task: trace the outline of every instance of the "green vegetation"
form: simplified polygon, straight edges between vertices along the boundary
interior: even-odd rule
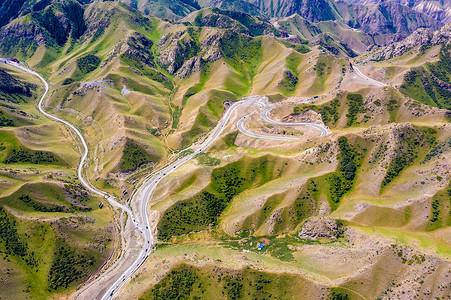
[[[349,295],[340,291],[332,291],[330,298],[332,300],[348,300],[350,299]]]
[[[427,63],[425,67],[418,67],[413,69],[405,74],[404,81],[400,88],[401,91],[408,96],[425,104],[446,109],[451,109],[451,92],[449,88],[451,84],[451,46],[442,45],[439,55],[439,61],[435,63]]]
[[[334,124],[338,121],[339,117],[338,107],[339,108],[340,107],[340,103],[338,99],[334,99],[329,103],[322,106],[321,105],[320,112],[321,116],[324,123],[329,125],[330,124]]]
[[[142,165],[146,163],[153,162],[157,162],[160,158],[157,154],[150,153],[141,146],[135,142],[131,140],[127,140],[123,152],[120,167],[121,172],[129,171],[133,171]]]
[[[338,141],[339,152],[340,150],[338,169],[338,173],[334,173],[330,174],[329,178],[330,188],[330,195],[331,199],[334,203],[338,203],[345,193],[351,189],[353,185],[356,174],[357,169],[359,165],[359,157],[357,153],[351,148],[346,137],[340,137]]]
[[[418,156],[419,148],[423,148],[430,147],[435,143],[435,137],[437,132],[433,129],[428,128],[421,132],[414,128],[411,129],[407,128],[403,130],[403,135],[399,142],[395,157],[390,163],[385,176],[381,184],[381,189],[387,185],[392,182],[394,178],[398,176],[402,170],[411,165]]]
[[[317,106],[315,105],[303,105],[295,106],[293,109],[293,114],[299,114],[305,111],[310,109],[315,111],[316,112],[321,114],[322,119],[325,124],[332,125],[336,123],[340,117],[339,110],[338,110],[341,105],[339,99],[335,99],[325,104]]]
[[[178,202],[166,210],[158,225],[158,234],[160,239],[166,240],[175,235],[179,235],[188,233],[192,231],[197,231],[205,229],[210,224],[214,223],[225,208],[227,204],[226,200],[206,191],[202,191],[201,193],[188,200]]]
[[[159,282],[141,296],[139,300],[156,299],[261,299],[295,299],[299,297],[300,287],[306,287],[307,281],[300,276],[291,274],[276,274],[259,271],[248,267],[240,270],[233,270],[225,268],[200,267],[199,268],[184,264],[174,267],[160,282]]]
[[[152,295],[152,299],[190,299],[189,295],[190,295],[193,290],[193,285],[197,282],[199,278],[195,269],[184,265],[172,270],[165,278],[155,285],[151,291]]]
[[[61,287],[67,288],[71,283],[79,281],[86,278],[95,262],[95,258],[90,254],[86,253],[80,249],[76,249],[71,247],[66,243],[62,241],[57,241],[54,253],[54,259],[49,272],[49,287],[53,289],[57,289]]]
[[[94,55],[86,55],[77,60],[77,65],[78,69],[83,73],[81,74],[87,74],[97,69],[101,62],[100,58]]]
[[[48,205],[33,200],[29,195],[22,195],[18,197],[19,200],[23,202],[28,206],[32,207],[35,211],[46,212],[61,212],[66,211],[69,209],[67,208],[62,206],[51,204],[46,204]]]
[[[295,44],[288,42],[282,41],[281,43],[285,46],[293,49],[298,52],[298,53],[303,54],[310,52],[311,50],[307,45],[299,44]]]
[[[248,230],[246,231],[241,231],[236,238],[224,237],[222,244],[227,247],[241,251],[248,251],[263,254],[268,254],[277,259],[284,261],[293,261],[294,259],[293,253],[296,251],[291,248],[288,246],[302,246],[306,244],[317,244],[317,241],[305,240],[301,240],[296,236],[288,235],[257,236],[251,235],[252,231]],[[264,248],[258,251],[258,245],[262,243],[263,238],[266,242]]]
[[[178,202],[166,210],[158,225],[159,233],[159,239],[166,240],[173,236],[184,234],[194,231],[199,231],[207,228],[210,224],[215,225],[218,218],[233,198],[245,190],[253,187],[257,187],[269,181],[275,177],[280,176],[282,169],[278,170],[277,175],[274,174],[274,159],[268,155],[254,159],[244,158],[240,160],[219,168],[213,169],[211,177],[211,184],[198,194],[192,198]]]
[[[327,80],[332,71],[332,67],[335,62],[336,64],[336,61],[332,58],[334,57],[328,56],[320,55],[317,61],[317,62],[313,68],[315,71],[317,76],[316,77],[314,82],[310,89],[310,92],[319,93],[324,91],[326,83]]]
[[[298,77],[289,70],[285,70],[283,74],[283,77],[278,86],[281,91],[286,94],[290,94],[296,90],[296,87],[298,83]]]
[[[438,220],[440,212],[440,201],[438,198],[434,198],[432,201],[431,208],[431,215],[430,222],[434,223],[435,222]]]
[[[206,104],[200,107],[197,115],[193,125],[190,130],[183,133],[180,147],[183,148],[188,147],[192,143],[198,139],[205,133],[212,129],[216,124],[220,117],[224,109],[223,102],[226,101],[236,101],[236,95],[232,93],[227,91],[217,90],[211,90],[208,94],[208,99]],[[201,80],[202,78],[202,71],[201,73]]]
[[[76,81],[72,78],[65,78],[62,84],[63,85],[68,85]]]
[[[238,132],[233,132],[235,133],[230,133],[225,136],[225,139],[224,139],[227,146],[227,147],[231,147],[235,145],[235,141],[238,134]]]
[[[172,123],[171,127],[172,129],[176,129],[178,125],[180,117],[182,113],[183,108],[173,105],[172,106]]]
[[[433,230],[451,225],[451,184],[448,184],[447,188],[436,193],[433,197],[431,203],[431,214],[427,228],[427,230]]]
[[[15,125],[14,121],[10,118],[1,110],[0,111],[0,127],[14,127]]]
[[[361,94],[348,94],[347,97],[348,110],[348,114],[346,114],[347,120],[347,126],[351,126],[355,123],[356,119],[358,113],[361,112],[363,105],[363,98]]]
[[[446,150],[451,148],[451,137],[444,141],[442,141],[436,142],[432,148],[431,149],[429,153],[427,153],[425,157],[421,163],[425,163],[432,159],[433,158],[438,156],[441,154],[445,153]]]
[[[6,249],[6,254],[16,255],[20,257],[27,265],[32,266],[38,266],[33,252],[30,252],[27,245],[19,235],[16,228],[16,223],[15,219],[6,212],[4,208],[0,207],[0,241],[2,241]]]
[[[197,155],[196,158],[199,164],[209,166],[216,166],[220,164],[221,162],[219,159],[211,157],[208,153],[201,153]]]
[[[0,92],[4,92],[9,96],[6,98],[10,98],[11,94],[16,94],[23,95],[28,97],[32,96],[31,95],[30,85],[22,82],[17,79],[13,76],[12,76],[7,72],[0,68]],[[17,101],[9,101],[12,102],[18,103]]]
[[[56,163],[60,161],[56,155],[50,152],[44,151],[38,151],[32,150],[22,147],[18,149],[13,149],[7,158],[2,162],[6,164],[19,163],[45,164],[49,164]]]
[[[261,40],[257,38],[252,38],[242,34],[238,34],[232,31],[226,31],[223,36],[219,47],[227,63],[238,72],[243,74],[244,73],[248,74],[248,79],[251,80],[255,74],[257,66],[258,66],[262,58],[262,47]]]

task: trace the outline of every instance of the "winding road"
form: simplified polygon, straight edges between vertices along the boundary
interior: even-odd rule
[[[268,117],[268,113],[278,105],[266,107],[265,103],[264,103],[267,98],[266,96],[250,96],[254,102],[251,103],[256,104],[262,108],[260,115],[263,120],[268,123],[279,126],[299,126],[312,127],[317,129],[321,131],[321,136],[327,135],[327,130],[323,125],[307,122],[281,122],[272,120]],[[237,123],[237,127],[239,131],[248,136],[255,138],[268,139],[272,140],[289,141],[298,140],[299,138],[284,136],[275,136],[265,135],[253,133],[244,128],[243,124],[246,119],[250,116],[250,114],[241,118]]]
[[[166,176],[213,144],[221,133],[235,110],[242,105],[257,105],[262,109],[260,115],[264,121],[275,125],[286,126],[309,126],[320,130],[322,136],[327,135],[327,130],[321,125],[313,123],[288,123],[275,121],[269,118],[268,114],[275,106],[266,107],[264,96],[248,96],[230,106],[206,140],[201,144],[188,148],[193,152],[182,157],[152,174],[149,178],[145,180],[133,195],[130,204],[137,209],[134,214],[130,208],[120,203],[111,195],[92,186],[88,179],[83,177],[83,170],[89,153],[86,141],[81,133],[75,126],[60,118],[44,111],[43,106],[49,90],[49,86],[45,79],[38,73],[30,69],[19,64],[6,59],[0,59],[0,62],[6,63],[25,72],[32,74],[39,78],[44,83],[45,91],[38,104],[39,111],[45,116],[58,122],[62,123],[75,132],[83,145],[83,152],[78,167],[77,173],[80,181],[86,189],[95,194],[104,197],[114,207],[122,209],[122,211],[127,213],[133,224],[143,238],[141,250],[130,266],[124,271],[119,272],[117,266],[121,264],[126,264],[124,256],[126,256],[124,248],[119,259],[111,266],[92,282],[85,286],[75,297],[86,299],[100,299],[104,300],[113,298],[118,290],[126,280],[130,278],[133,274],[142,264],[153,250],[155,245],[155,239],[150,228],[147,210],[147,204],[159,182]],[[258,135],[250,132],[244,129],[242,125],[247,116],[245,116],[237,122],[237,126],[240,131],[249,136],[259,138],[283,140],[295,140],[298,138],[278,136],[280,137]],[[101,282],[108,282],[109,289],[95,289],[95,284]],[[358,69],[354,67],[359,74]],[[384,86],[383,83],[377,82]]]
[[[80,131],[75,126],[63,119],[48,113],[44,109],[44,102],[47,96],[49,90],[49,86],[45,79],[38,73],[28,68],[10,60],[2,58],[0,58],[0,62],[4,63],[35,76],[40,79],[44,86],[45,90],[37,106],[39,111],[45,116],[56,121],[64,124],[74,131],[80,140],[83,146],[83,152],[78,165],[77,172],[78,177],[82,185],[88,190],[94,194],[104,197],[109,202],[111,206],[122,209],[124,211],[128,214],[137,228],[140,229],[140,224],[137,223],[130,208],[117,202],[113,196],[92,186],[88,180],[84,178],[83,171],[89,152],[87,143]],[[147,242],[150,243],[151,238],[153,242],[153,237],[148,235],[141,229],[140,231]]]
[[[368,81],[368,83],[372,84],[379,87],[384,87],[388,85],[384,83],[383,83],[366,76],[366,75],[362,73],[358,67],[354,65],[352,65],[353,70],[355,71],[357,75],[364,79]]]

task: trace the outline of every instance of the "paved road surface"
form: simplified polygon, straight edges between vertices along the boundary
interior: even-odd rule
[[[312,127],[317,129],[321,131],[321,136],[327,135],[327,129],[323,126],[319,124],[307,122],[283,122],[275,121],[269,118],[268,113],[277,106],[275,105],[267,107],[266,106],[263,101],[267,99],[265,96],[253,96],[253,104],[258,104],[262,109],[260,115],[263,120],[271,124],[279,126],[301,126]],[[239,131],[248,136],[256,138],[275,140],[287,141],[298,140],[299,138],[290,137],[286,136],[275,136],[265,135],[253,133],[249,131],[244,128],[243,124],[249,115],[248,115],[241,118],[237,123],[237,127]],[[305,103],[314,98],[310,98],[309,99],[301,100]]]
[[[352,66],[354,70],[357,74],[359,76],[364,79],[369,83],[379,87],[384,87],[388,85],[383,83],[368,77],[362,73],[358,67],[354,65]]]
[[[237,127],[239,130],[239,131],[248,136],[255,138],[267,139],[274,140],[289,141],[298,140],[298,138],[285,136],[272,136],[264,135],[253,133],[247,130],[243,127],[243,123],[249,115],[242,117],[237,123]]]

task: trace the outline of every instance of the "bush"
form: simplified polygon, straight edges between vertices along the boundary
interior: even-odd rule
[[[239,72],[244,72],[245,67],[249,73],[254,74],[255,70],[262,58],[262,54],[261,39],[254,39],[245,35],[240,34],[230,31],[226,31],[222,38],[220,43],[219,48],[222,54],[226,60],[233,68]]]
[[[201,153],[196,156],[198,163],[203,165],[210,166],[216,166],[220,164],[221,162],[219,159],[211,157],[208,153]]]
[[[100,58],[94,55],[87,55],[77,60],[77,66],[80,71],[84,74],[87,74],[97,69],[101,62]]]
[[[422,133],[414,129],[410,130],[406,130],[403,134],[403,138],[400,145],[396,152],[396,155],[389,165],[386,175],[381,183],[381,187],[385,187],[387,185],[396,177],[400,174],[402,170],[411,165],[418,156],[418,152],[420,147],[430,147],[434,144],[435,140],[436,130],[427,128]]]
[[[346,294],[341,292],[336,291],[332,291],[330,300],[348,300],[350,299],[349,295]]]
[[[13,149],[11,154],[2,162],[6,164],[17,163],[22,163],[43,164],[48,164],[58,162],[58,159],[53,153],[44,151],[35,151],[24,148],[17,149]]]
[[[339,157],[338,172],[330,174],[328,179],[330,186],[330,193],[331,199],[334,203],[338,203],[346,192],[352,188],[356,174],[358,166],[358,159],[356,154],[349,144],[347,139],[344,137],[340,137],[338,140],[338,147],[340,152]]]
[[[353,125],[356,119],[357,115],[361,110],[363,106],[363,99],[362,95],[358,94],[348,94],[347,97],[348,110],[348,114],[346,114],[347,120],[347,126],[349,126]]]
[[[153,288],[150,292],[153,299],[191,299],[190,295],[193,290],[194,284],[198,282],[199,278],[197,274],[197,270],[191,267],[183,265],[175,269],[174,269],[168,274],[157,284]]]
[[[14,127],[15,125],[14,121],[6,116],[4,112],[0,110],[0,127]]]
[[[338,99],[335,99],[332,101],[327,105],[322,106],[320,110],[320,112],[322,119],[325,124],[332,123],[330,124],[335,124],[338,120],[339,118],[338,107],[340,107],[340,103]]]
[[[28,206],[32,207],[35,211],[46,212],[57,212],[70,211],[67,208],[62,206],[50,204],[44,204],[33,200],[30,196],[26,195],[20,195],[18,199],[23,202]]]
[[[64,79],[64,80],[62,84],[63,85],[68,85],[74,82],[75,80],[71,78],[68,78]]]
[[[202,192],[190,199],[178,202],[168,209],[163,216],[158,226],[159,239],[166,240],[173,236],[184,234],[194,231],[198,231],[206,228],[210,224],[214,224],[219,216],[226,207],[228,202],[223,198],[220,198],[210,192],[202,191]]]
[[[283,78],[282,79],[279,83],[279,86],[281,90],[287,92],[291,92],[295,91],[296,87],[298,83],[298,77],[289,70],[285,70],[283,74]]]
[[[120,171],[124,172],[127,171],[133,171],[145,163],[154,162],[158,161],[159,157],[146,151],[143,147],[134,142],[128,139],[124,148],[120,165]]]
[[[54,252],[54,259],[50,269],[48,277],[49,283],[49,287],[52,289],[57,289],[61,287],[67,288],[71,283],[82,280],[83,278],[87,276],[90,268],[95,262],[95,258],[91,255],[87,254],[83,254],[70,247],[61,240],[56,243],[59,245]]]

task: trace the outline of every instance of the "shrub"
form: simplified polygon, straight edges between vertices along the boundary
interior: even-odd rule
[[[17,163],[22,163],[43,164],[48,164],[58,162],[58,159],[53,153],[44,151],[35,151],[24,148],[17,149],[13,149],[11,154],[2,162],[6,164]]]
[[[56,243],[59,245],[54,252],[54,259],[49,271],[48,279],[49,281],[49,287],[52,289],[57,289],[61,287],[67,288],[72,283],[80,280],[87,276],[90,268],[95,263],[95,259],[92,255],[80,253],[80,251],[76,251],[76,249],[72,248],[60,240]]]
[[[361,94],[348,94],[347,97],[348,110],[348,114],[346,114],[347,120],[347,126],[349,126],[353,125],[356,119],[357,115],[361,110],[363,106],[363,98]]]
[[[135,142],[128,139],[124,148],[120,165],[120,171],[124,172],[127,171],[133,171],[142,165],[146,163],[158,161],[159,157],[157,155],[147,152],[143,147],[139,145]]]
[[[97,69],[101,62],[100,58],[94,55],[87,55],[77,60],[77,66],[80,71],[84,74],[87,74]]]
[[[74,82],[75,80],[72,78],[67,78],[63,81],[62,85],[68,85]]]

